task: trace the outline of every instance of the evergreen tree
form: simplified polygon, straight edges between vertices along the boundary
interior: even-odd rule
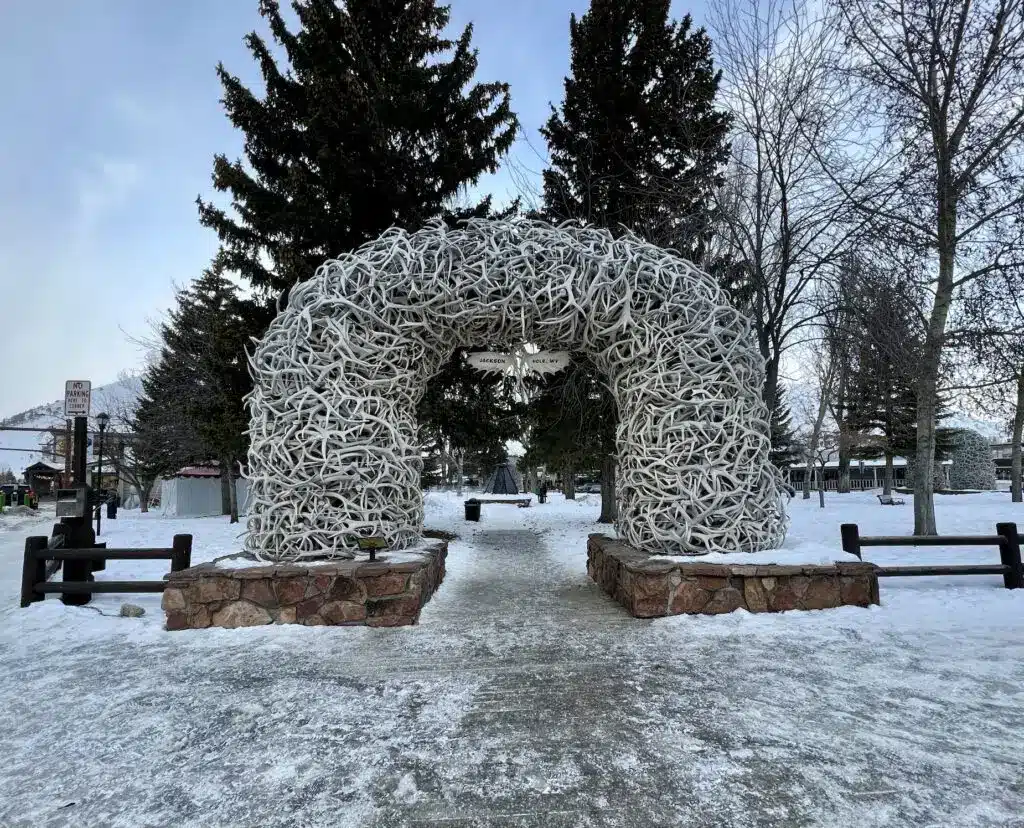
[[[260,10],[285,58],[280,64],[262,37],[252,32],[245,40],[261,71],[266,92],[261,96],[246,87],[222,65],[218,66],[228,118],[245,136],[244,161],[215,157],[213,180],[217,190],[230,194],[232,210],[199,200],[200,222],[216,231],[222,243],[224,266],[253,286],[257,300],[245,307],[255,335],[261,334],[293,284],[310,278],[325,260],[353,250],[395,225],[412,231],[438,216],[450,221],[490,214],[490,198],[464,210],[453,209],[453,201],[485,173],[494,172],[518,130],[506,83],[473,83],[478,63],[470,25],[453,41],[441,35],[450,20],[449,8],[430,0],[301,0],[292,3],[300,24],[294,32],[285,24],[278,0],[260,0]],[[456,398],[452,386],[434,391],[448,403],[440,407],[426,400],[420,412],[421,423],[440,432],[449,418],[466,419],[474,406],[472,396],[494,392],[472,383],[480,377],[457,358],[443,372],[457,375],[457,385],[474,389]]]
[[[225,266],[271,299],[311,276],[326,259],[350,251],[396,224],[412,231],[434,217],[446,215],[453,199],[487,172],[493,172],[513,141],[517,127],[505,83],[472,84],[478,58],[471,46],[472,26],[467,26],[455,42],[440,35],[450,20],[449,8],[428,0],[296,0],[292,3],[300,24],[296,32],[288,29],[276,0],[260,0],[260,10],[288,62],[281,67],[262,38],[253,32],[245,40],[259,66],[266,91],[261,98],[219,64],[217,71],[224,90],[223,102],[230,121],[245,134],[245,162],[216,156],[213,179],[216,190],[231,193],[232,212],[200,200],[200,221],[217,232],[223,246]],[[486,215],[490,205],[486,200],[474,212]]]
[[[720,77],[713,64],[710,39],[703,29],[693,30],[689,15],[680,22],[669,19],[670,0],[592,0],[589,10],[580,18],[570,17],[571,75],[564,80],[565,97],[560,111],[554,110],[543,130],[553,165],[543,175],[545,212],[554,219],[579,219],[617,231],[624,227],[657,244],[673,247],[691,259],[700,261],[713,216],[710,203],[728,155],[728,116],[714,107]]]
[[[785,398],[785,386],[779,383],[776,399],[776,405],[771,414],[770,426],[771,430],[771,443],[770,460],[778,469],[785,469],[801,461],[800,450],[792,423],[790,408]]]
[[[143,398],[136,416],[136,426],[149,442],[146,464],[170,470],[192,463],[216,462],[231,482],[231,522],[239,520],[233,477],[248,447],[245,433],[248,423],[243,401],[249,385],[245,348],[249,332],[235,286],[224,276],[224,260],[219,258],[189,287],[178,292],[177,305],[161,328],[162,347],[159,358],[143,378]]]
[[[669,18],[669,0],[594,0],[581,18],[570,18],[571,74],[564,80],[564,99],[560,110],[554,108],[542,132],[547,142],[552,166],[543,172],[544,216],[552,220],[577,219],[618,232],[629,229],[650,242],[673,248],[693,260],[702,260],[713,220],[711,201],[728,155],[728,117],[713,106],[720,79],[713,65],[710,40],[703,29],[693,30],[689,15],[680,22]],[[540,462],[557,462],[571,489],[572,470],[580,463],[594,463],[602,469],[602,522],[614,519],[614,472],[615,403],[595,366],[581,357],[568,377],[557,381],[534,404],[534,446]],[[564,392],[580,388],[592,389],[592,393]]]

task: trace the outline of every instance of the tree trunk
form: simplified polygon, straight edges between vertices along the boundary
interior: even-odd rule
[[[230,465],[222,460],[220,463],[221,501],[221,515],[227,515],[231,514],[231,491],[230,493],[231,472]]]
[[[566,500],[575,500],[576,491],[575,490],[575,468],[572,466],[568,466],[563,469],[562,475],[563,477],[563,493]]]
[[[894,478],[893,456],[890,452],[886,452],[885,457],[885,464],[883,478],[883,495],[891,495],[893,490]]]
[[[776,405],[779,373],[779,361],[777,357],[764,354],[765,358],[765,379],[763,389],[763,398],[768,409],[769,424]]]
[[[837,493],[849,493],[851,489],[850,472],[850,464],[851,460],[848,447],[845,440],[840,437],[840,443],[838,465]]]
[[[818,484],[819,508],[825,508],[825,464],[822,464],[819,470]]]
[[[813,456],[809,451],[805,458],[805,471],[802,489],[802,499],[810,499],[812,483],[812,470]]]
[[[234,473],[234,460],[229,460],[223,465],[228,469],[229,479],[229,510],[230,518],[229,522],[232,524],[239,522],[237,491],[236,481]]]
[[[934,468],[936,452],[936,424],[937,392],[946,323],[952,298],[956,247],[957,203],[950,183],[950,172],[943,166],[949,162],[942,160],[940,164],[938,190],[938,273],[933,306],[929,319],[919,369],[917,389],[917,445],[914,488],[914,534],[921,536],[937,535],[934,502]]]
[[[463,497],[464,455],[460,452],[457,456],[457,461],[456,466],[458,479],[457,480],[457,493],[459,497]]]
[[[601,512],[598,519],[598,523],[614,523],[617,518],[617,506],[615,498],[616,455],[610,453],[605,455],[602,461],[601,478]]]
[[[155,481],[141,485],[136,485],[135,488],[139,498],[140,504],[140,509],[141,513],[148,513],[149,509],[149,501]]]
[[[1017,383],[1017,399],[1013,424],[1011,458],[1011,500],[1015,503],[1022,502],[1022,433],[1024,433],[1024,370],[1018,374]]]

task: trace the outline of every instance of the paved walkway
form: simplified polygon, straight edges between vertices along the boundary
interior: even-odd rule
[[[982,674],[942,662],[947,643],[942,634],[921,635],[901,648],[876,649],[859,638],[860,618],[851,610],[822,625],[823,614],[808,614],[794,622],[754,626],[754,619],[680,619],[653,623],[631,619],[586,578],[581,555],[556,554],[531,528],[488,529],[483,523],[472,538],[452,544],[449,576],[415,628],[389,630],[273,628],[167,634],[111,618],[87,628],[85,610],[63,611],[56,603],[0,619],[8,625],[30,617],[54,630],[43,639],[30,627],[0,639],[0,715],[4,761],[0,766],[0,826],[479,826],[485,828],[584,826],[1011,826],[1023,791],[1019,730],[1020,652]]]

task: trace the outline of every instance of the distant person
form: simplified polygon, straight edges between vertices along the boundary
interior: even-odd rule
[[[538,499],[540,503],[545,503],[548,490],[548,486],[546,481],[540,484],[538,492]]]

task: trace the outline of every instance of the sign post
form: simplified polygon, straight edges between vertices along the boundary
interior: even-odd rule
[[[66,382],[65,393],[65,416],[70,424],[73,418],[73,436],[72,489],[79,491],[62,491],[67,501],[62,506],[61,524],[54,529],[54,534],[61,534],[64,539],[64,546],[70,548],[91,548],[95,546],[95,536],[89,517],[92,497],[87,481],[88,418],[90,412],[91,394],[91,381],[71,380]],[[89,561],[68,561],[63,564],[65,580],[92,580],[93,567]],[[92,596],[85,594],[62,594],[62,601],[67,605],[81,605],[87,603]]]

